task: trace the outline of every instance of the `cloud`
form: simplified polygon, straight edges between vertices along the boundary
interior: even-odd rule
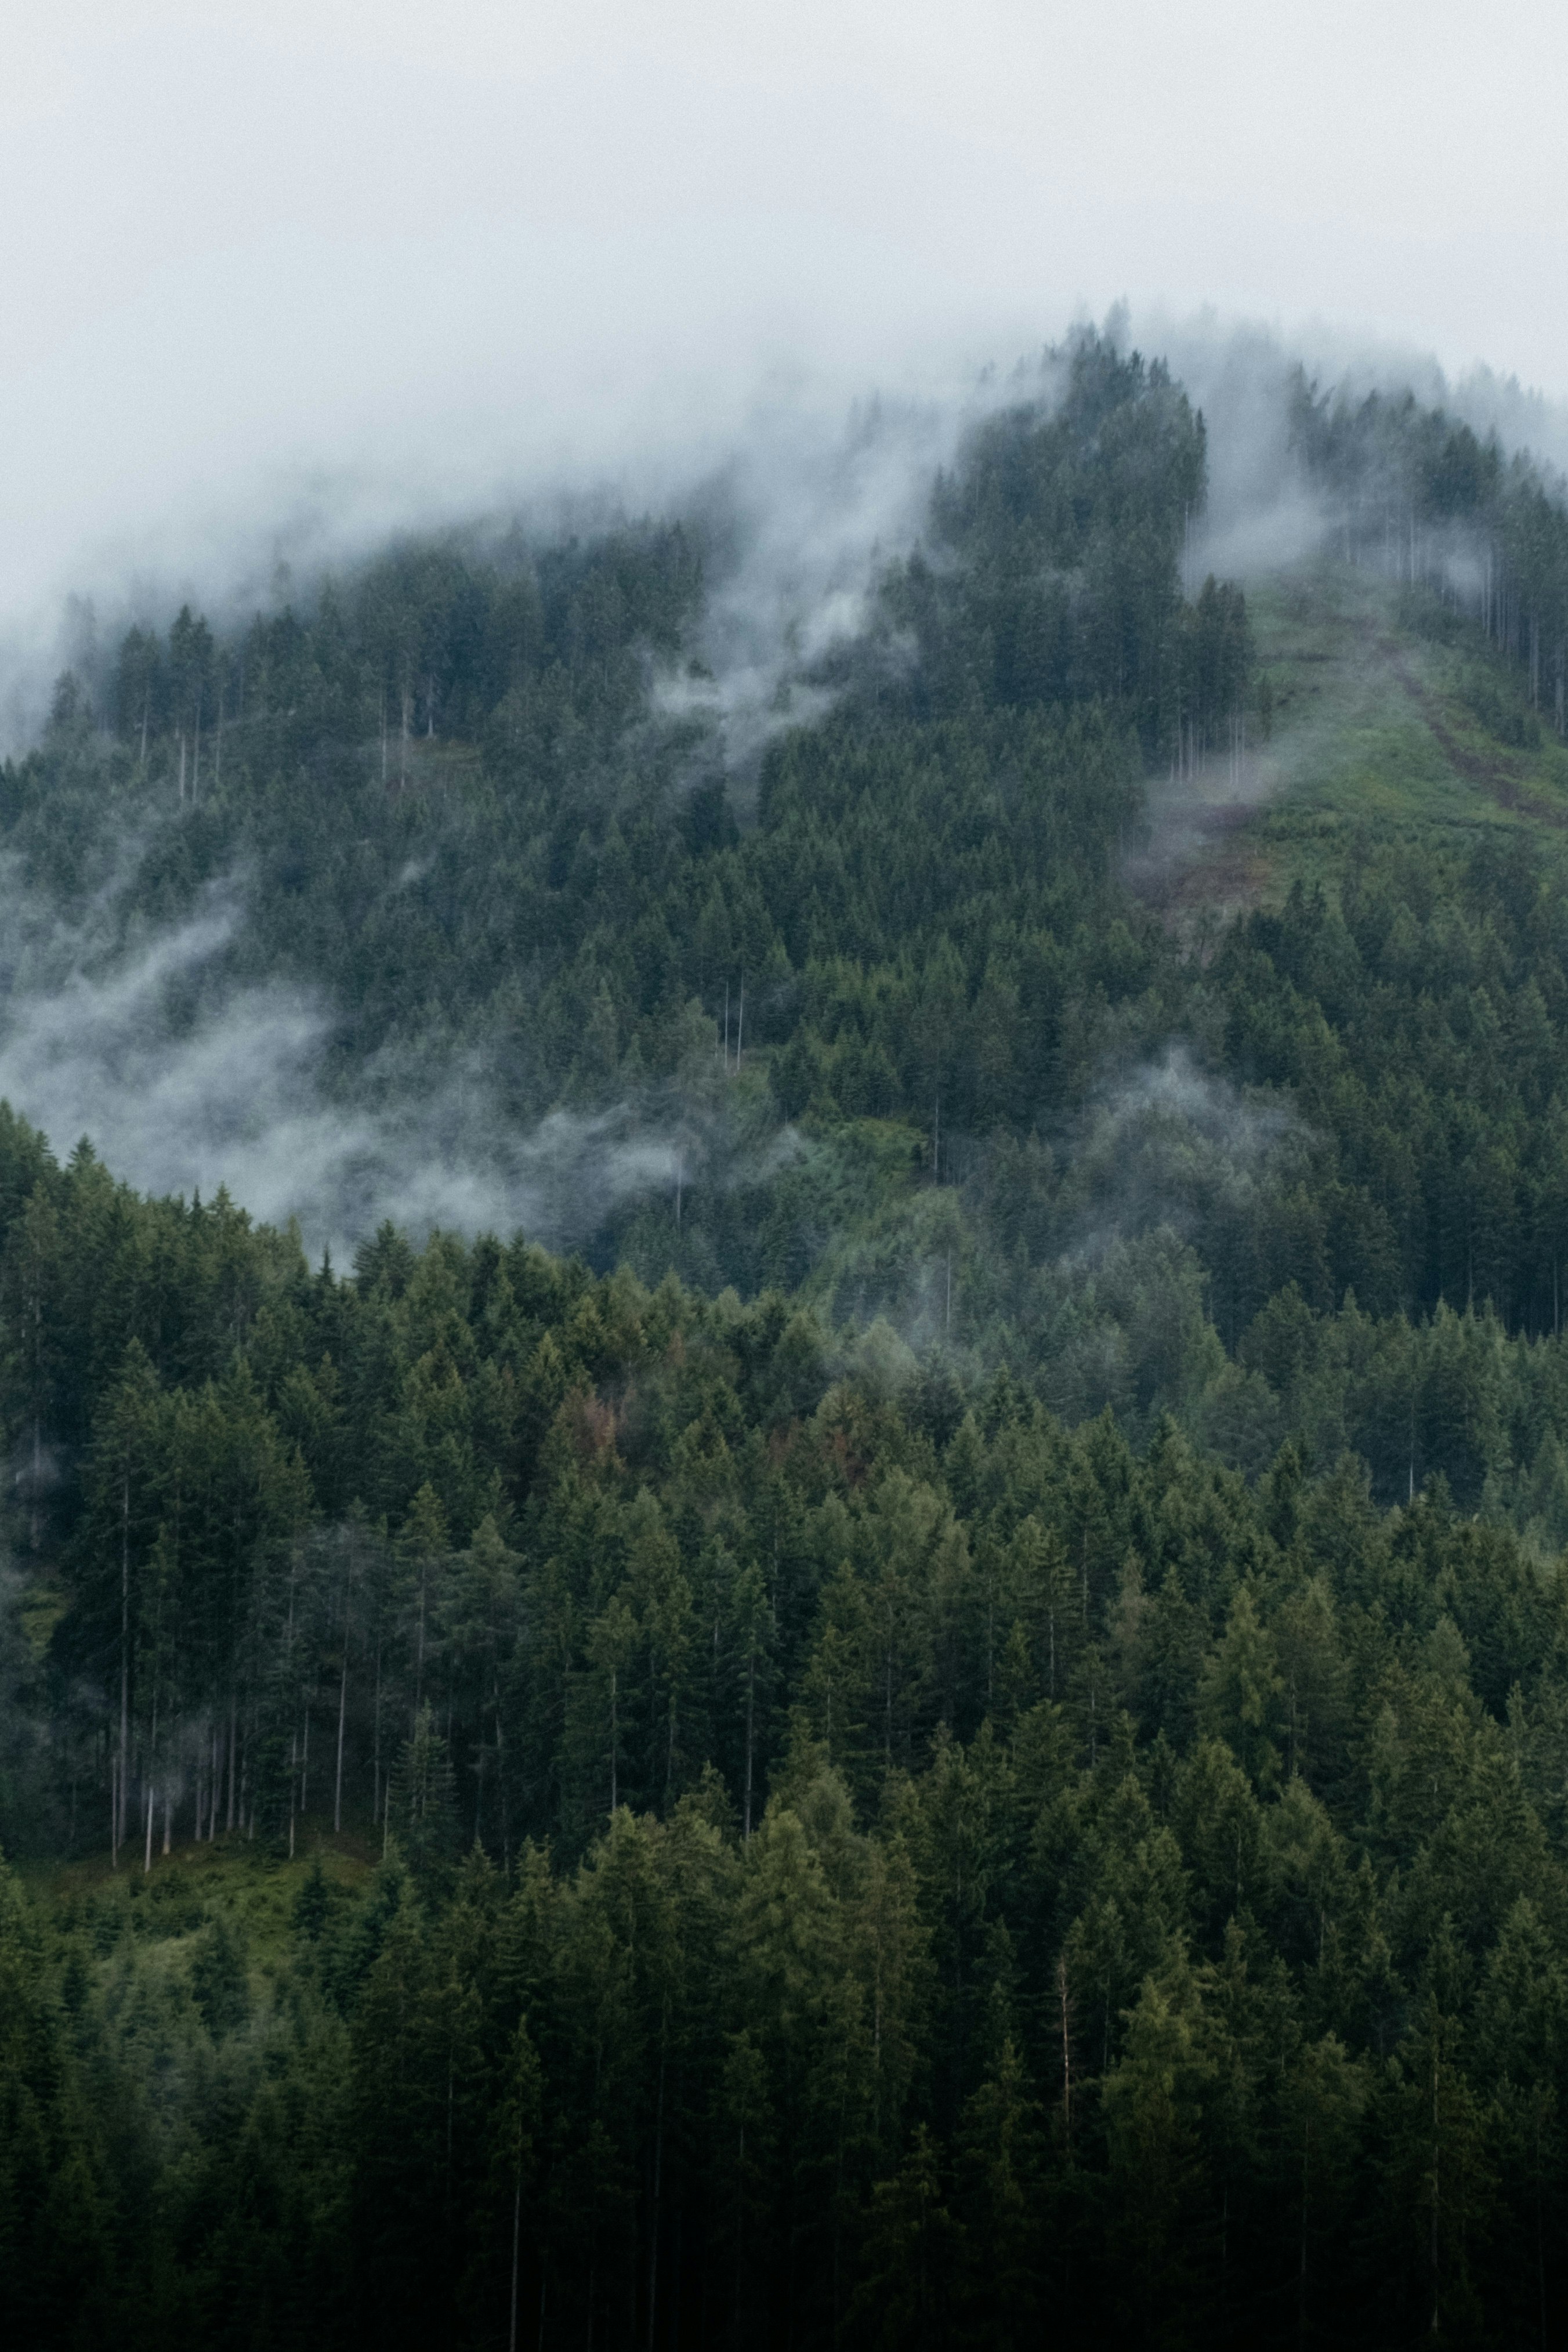
[[[256,1217],[280,1226],[296,1218],[310,1248],[330,1247],[340,1258],[386,1216],[417,1233],[432,1229],[522,1231],[558,1247],[583,1240],[626,1202],[694,1181],[720,1142],[714,1122],[652,1097],[585,1115],[560,1108],[529,1129],[507,1131],[480,1056],[466,1056],[436,1085],[388,1055],[356,1076],[344,1100],[329,1098],[322,1081],[333,1027],[329,1007],[304,990],[231,985],[224,963],[244,924],[244,893],[234,886],[211,893],[192,919],[150,940],[116,944],[111,894],[77,928],[60,924],[20,888],[13,867],[0,890],[13,956],[11,983],[0,1019],[0,1093],[64,1155],[85,1135],[114,1175],[146,1193],[212,1197],[222,1185]]]
[[[470,512],[592,475],[640,499],[725,461],[762,388],[813,383],[838,403],[874,383],[897,398],[1060,334],[1079,306],[1098,315],[1121,294],[1181,319],[1205,301],[1271,320],[1289,342],[1315,317],[1500,371],[1485,399],[1514,413],[1513,374],[1568,393],[1568,338],[1542,289],[1563,275],[1552,76],[1520,77],[1511,47],[1432,36],[1431,15],[1333,5],[1255,38],[1235,0],[1206,0],[1180,12],[1127,0],[1085,13],[946,0],[818,0],[786,12],[607,0],[554,12],[457,0],[435,16],[407,0],[68,0],[17,22],[0,99],[0,191],[10,228],[0,484],[0,633],[44,657],[65,589],[145,579],[216,597],[247,571],[265,583],[279,537],[332,554],[407,524]],[[1549,54],[1557,21],[1534,0],[1517,43]]]
[[[341,1248],[386,1214],[413,1225],[522,1227],[555,1244],[579,1241],[628,1201],[674,1187],[677,1165],[717,1160],[727,1147],[714,1131],[683,1131],[677,1108],[653,1093],[592,1114],[560,1109],[526,1132],[507,1126],[483,1052],[442,1067],[388,1054],[342,1085],[327,1083],[335,1008],[309,992],[236,979],[246,920],[245,877],[208,897],[186,923],[153,938],[133,922],[138,845],[121,841],[104,863],[90,904],[73,926],[23,889],[15,868],[1,871],[0,1089],[64,1151],[85,1131],[115,1171],[151,1192],[230,1190],[261,1218],[298,1218],[308,1239]],[[1050,376],[1033,361],[1009,379],[943,365],[883,399],[852,406],[828,381],[799,373],[738,408],[727,439],[703,410],[687,438],[633,460],[609,444],[599,473],[538,475],[522,504],[539,532],[626,508],[696,516],[715,550],[698,667],[655,681],[657,712],[711,720],[732,772],[743,772],[772,729],[823,707],[812,667],[863,626],[878,565],[919,534],[933,477],[977,419],[1000,404],[1049,391]],[[1278,336],[1199,319],[1155,337],[1134,315],[1127,338],[1166,351],[1209,419],[1214,489],[1193,562],[1253,572],[1295,560],[1324,523],[1290,457],[1284,400],[1293,352]],[[1149,1199],[1173,1197],[1169,1168],[1179,1160],[1185,1184],[1218,1182],[1218,1168],[1255,1164],[1261,1113],[1224,1097],[1176,1056],[1105,1101],[1075,1145],[1096,1201],[1086,1232],[1124,1215],[1134,1168]],[[394,512],[410,520],[445,493],[411,478],[390,503],[370,472],[260,521],[216,532],[202,557],[216,595],[236,606],[287,548],[301,573],[374,544]],[[1155,796],[1154,866],[1179,866],[1218,801],[1245,806],[1293,773],[1303,746],[1294,741],[1243,761],[1238,772]],[[131,589],[91,575],[96,620],[79,604],[68,619],[71,644],[109,643]],[[1548,415],[1492,385],[1500,415]],[[35,660],[26,674],[37,700],[49,673]],[[1422,392],[1445,397],[1441,377],[1427,369]],[[393,887],[418,880],[412,858]]]
[[[952,462],[966,432],[1003,395],[994,378],[974,375],[928,383],[920,396],[844,404],[806,385],[758,404],[723,467],[685,495],[688,509],[707,520],[716,551],[700,634],[701,670],[660,680],[654,705],[664,716],[705,716],[718,724],[731,764],[744,770],[779,727],[808,722],[828,708],[831,697],[810,678],[825,657],[852,642],[867,627],[878,572],[920,537],[937,469]]]
[[[1198,1067],[1186,1045],[1176,1043],[1158,1059],[1107,1082],[1063,1144],[1067,1165],[1061,1201],[1066,1237],[1061,1262],[1067,1268],[1092,1266],[1112,1244],[1164,1225],[1185,1238],[1218,1208],[1255,1202],[1261,1186],[1303,1156],[1312,1139],[1288,1103],[1246,1094]]]

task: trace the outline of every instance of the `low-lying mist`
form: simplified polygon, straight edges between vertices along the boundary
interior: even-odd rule
[[[522,1228],[554,1245],[578,1244],[640,1200],[674,1202],[706,1167],[734,1159],[729,1110],[687,1083],[617,1084],[519,1115],[494,1036],[411,1028],[352,1068],[343,1062],[344,1004],[321,987],[260,969],[248,947],[255,877],[236,869],[161,922],[139,898],[135,837],[67,911],[12,858],[0,870],[5,946],[0,1091],[64,1153],[84,1134],[115,1171],[146,1192],[210,1194],[221,1185],[259,1219],[298,1223],[308,1245],[343,1254],[386,1216],[413,1228]],[[1062,357],[1048,352],[979,377],[955,373],[852,411],[807,388],[759,401],[727,447],[706,429],[632,463],[622,450],[599,482],[544,478],[497,495],[484,518],[318,488],[292,510],[166,554],[157,578],[84,580],[58,637],[100,726],[110,714],[113,646],[131,617],[166,628],[177,596],[199,594],[219,629],[315,602],[328,581],[349,581],[393,521],[497,544],[508,528],[531,547],[589,544],[625,516],[683,520],[703,550],[705,600],[683,654],[650,665],[643,725],[700,743],[692,773],[721,776],[744,823],[760,749],[781,729],[810,722],[833,709],[839,655],[864,635],[883,569],[923,541],[933,483],[982,417],[1056,396]],[[1157,341],[1207,424],[1208,500],[1191,525],[1182,569],[1189,595],[1210,571],[1255,582],[1332,544],[1341,515],[1291,443],[1291,401],[1300,369],[1354,395],[1406,385],[1485,426],[1568,449],[1561,418],[1505,383],[1446,386],[1435,369],[1377,354],[1301,355],[1264,331],[1154,322]],[[1181,864],[1192,839],[1209,839],[1215,799],[1244,809],[1282,787],[1310,751],[1251,744],[1216,786],[1213,762],[1155,778],[1142,876]],[[12,674],[17,751],[44,723],[53,666],[30,652]],[[1122,1085],[1173,1099],[1184,1082],[1174,1061]],[[1124,348],[1134,337],[1124,313],[1107,331]]]
[[[297,1225],[313,1255],[327,1248],[340,1263],[384,1219],[412,1231],[521,1231],[556,1249],[580,1244],[629,1201],[674,1192],[706,1173],[722,1122],[652,1089],[588,1113],[562,1108],[521,1129],[507,1119],[486,1057],[383,1055],[333,1097],[324,1087],[334,1040],[331,1009],[298,987],[233,985],[222,964],[246,919],[242,889],[214,893],[201,913],[177,927],[110,952],[78,930],[30,940],[13,964],[0,1024],[0,1093],[64,1153],[84,1138],[115,1175],[143,1193],[211,1198],[221,1187],[261,1222]]]

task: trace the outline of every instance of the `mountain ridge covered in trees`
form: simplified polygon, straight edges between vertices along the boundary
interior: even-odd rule
[[[884,567],[861,631],[823,656],[750,766],[703,712],[701,529],[650,523],[556,551],[413,548],[230,641],[192,614],[128,637],[106,679],[64,679],[46,740],[0,778],[0,820],[16,872],[68,915],[136,838],[117,924],[175,922],[244,860],[256,880],[214,988],[278,973],[331,994],[338,1100],[395,1046],[438,1059],[482,1040],[505,1120],[641,1106],[653,1175],[563,1256],[523,1234],[370,1233],[342,1273],[233,1201],[141,1197],[85,1143],[62,1160],[15,1108],[0,1113],[0,1403],[14,1463],[0,1809],[0,2263],[26,2340],[647,2345],[1022,2343],[1058,2325],[1124,2344],[1553,2340],[1568,2184],[1568,1360],[1563,1344],[1565,940],[1556,827],[1564,520],[1546,478],[1412,404],[1295,393],[1295,443],[1340,541],[1269,603],[1186,572],[1204,497],[1205,427],[1165,370],[1084,338],[1052,398],[993,415],[936,487],[922,546]],[[1274,753],[1306,698],[1305,635],[1347,580],[1439,722],[1469,800],[1378,802],[1310,834],[1311,860],[1229,914],[1173,911],[1136,879],[1152,797]]]

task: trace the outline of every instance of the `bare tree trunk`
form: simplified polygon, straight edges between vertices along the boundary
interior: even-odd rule
[[[340,1833],[341,1827],[341,1806],[348,1656],[348,1622],[345,1611],[345,1626],[340,1674],[340,1706],[337,1734],[334,1813],[334,1834]]]
[[[521,2174],[520,2166],[515,2177],[509,2315],[508,2352],[517,2352],[517,2334],[518,2270],[519,2259]]]
[[[129,1465],[127,1459],[122,1476],[122,1535],[120,1654],[120,1704],[119,1793],[114,1838],[115,1867],[119,1847],[125,1838],[129,1745]]]
[[[755,1645],[753,1642],[748,1656],[746,1738],[746,1756],[743,1823],[745,1839],[748,1842],[751,1832],[751,1823],[753,1791],[755,1661]]]
[[[500,1808],[503,1851],[503,1870],[509,1870],[509,1833],[506,1790],[504,1740],[501,1718],[498,1677],[493,1664],[493,1701],[496,1735],[497,1790]]]
[[[416,1727],[423,1689],[423,1672],[425,1641],[427,1561],[422,1555],[420,1580],[416,1662],[416,1677],[413,1709],[414,1723]]]
[[[373,1712],[373,1758],[372,1821],[381,1815],[382,1804],[381,1738],[381,1639],[378,1632],[376,1650],[375,1680]]]
[[[659,2074],[650,2231],[647,2341],[648,2352],[654,2352],[656,2330],[658,2269],[661,2227],[663,2131],[666,2060],[662,2050]]]
[[[1298,2304],[1297,2326],[1298,2341],[1304,2345],[1307,2338],[1306,2305],[1308,2270],[1309,2171],[1310,2134],[1304,2131],[1302,2147],[1301,2200],[1298,2270]]]
[[[1429,2259],[1432,2286],[1432,2311],[1430,2332],[1434,2340],[1440,2335],[1440,2249],[1439,2219],[1441,2174],[1440,2168],[1438,2076],[1439,2062],[1436,2026],[1433,2040],[1431,2206],[1429,2242]]]

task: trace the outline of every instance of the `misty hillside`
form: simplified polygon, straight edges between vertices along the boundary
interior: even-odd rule
[[[183,604],[82,641],[39,741],[0,771],[5,905],[0,1082],[0,1408],[11,1460],[0,1650],[0,2259],[28,2344],[773,2346],[1022,2346],[1050,2324],[1125,2346],[1553,2342],[1568,2315],[1568,501],[1547,469],[1416,397],[1285,377],[1274,388],[1291,548],[1231,568],[1233,457],[1168,367],[1090,333],[980,399],[893,530],[813,571],[724,478],[665,510],[479,524],[404,541],[241,614]]]

